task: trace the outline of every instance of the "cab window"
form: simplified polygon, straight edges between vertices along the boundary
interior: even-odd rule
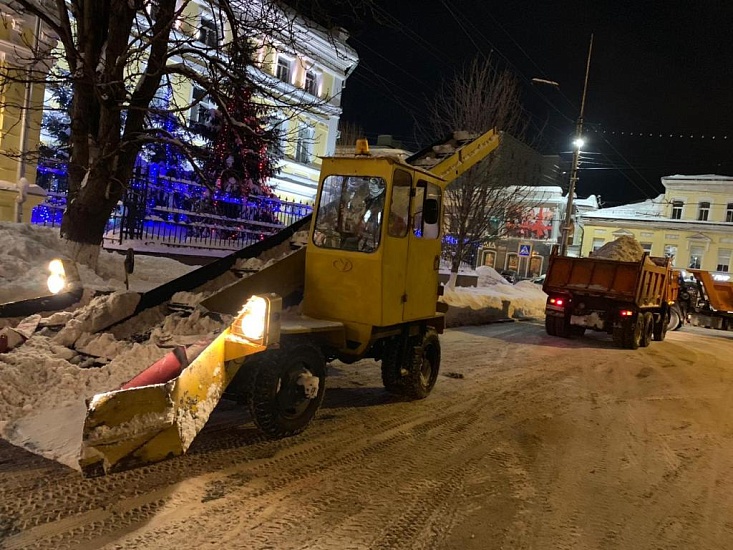
[[[380,243],[381,228],[384,215],[384,199],[387,185],[383,178],[370,176],[356,176],[328,175],[323,182],[312,242],[317,246],[325,248],[364,252],[368,253],[376,251]]]
[[[430,183],[423,180],[419,180],[416,187],[415,198],[413,202],[413,233],[416,237],[430,239],[436,239],[440,236],[441,225],[440,212],[441,214],[442,191],[439,186]]]
[[[397,169],[394,174],[393,183],[392,195],[389,214],[388,233],[390,237],[406,237],[408,230],[409,210],[412,179],[410,174],[403,170]]]

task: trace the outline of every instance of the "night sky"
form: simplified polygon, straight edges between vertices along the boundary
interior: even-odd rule
[[[571,142],[579,112],[591,33],[594,37],[585,113],[586,143],[577,191],[580,197],[600,193],[605,207],[650,198],[664,192],[659,177],[674,174],[733,174],[733,5],[723,0],[685,1],[534,1],[429,0],[425,2],[384,1],[377,13],[383,21],[366,20],[351,28],[350,44],[357,50],[362,62],[346,83],[343,119],[360,125],[372,141],[379,134],[392,134],[414,148],[413,117],[422,117],[422,103],[439,82],[476,55],[496,55],[502,65],[516,72],[523,84],[523,101],[531,116],[531,132],[547,125],[536,147],[546,154],[562,154],[569,161]],[[560,89],[530,83],[533,77],[559,82]]]

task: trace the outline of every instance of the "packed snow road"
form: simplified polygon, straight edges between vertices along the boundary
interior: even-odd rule
[[[666,341],[635,351],[616,349],[605,334],[567,340],[546,336],[540,323],[514,322],[451,330],[444,333],[442,374],[432,395],[420,402],[400,401],[383,391],[375,362],[331,366],[326,402],[314,424],[301,436],[281,441],[266,441],[233,403],[222,403],[188,455],[129,472],[87,480],[74,471],[0,441],[0,548],[111,548],[384,549],[559,548],[617,549],[678,548],[714,549],[733,548],[733,333],[689,328],[669,334]]]

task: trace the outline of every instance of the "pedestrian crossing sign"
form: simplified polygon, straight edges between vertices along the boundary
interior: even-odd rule
[[[530,256],[530,245],[526,244],[521,244],[519,247],[519,256],[527,257]]]

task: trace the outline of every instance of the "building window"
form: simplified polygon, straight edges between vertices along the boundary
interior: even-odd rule
[[[291,82],[291,66],[292,62],[288,59],[279,55],[277,62],[276,75],[279,80],[289,83]]]
[[[214,22],[206,18],[202,18],[200,24],[198,39],[198,41],[210,47],[217,47],[219,39],[218,39],[216,26]]]
[[[719,249],[718,254],[718,259],[716,271],[723,272],[730,272],[731,249]]]
[[[644,251],[650,255],[651,255],[652,251],[652,243],[648,243],[641,242],[643,243],[640,243]]]
[[[311,163],[311,149],[313,141],[312,130],[303,124],[299,129],[297,138],[295,156],[295,161],[306,164]]]
[[[305,85],[304,87],[306,92],[314,96],[317,96],[317,76],[315,72],[311,71],[307,71],[305,77]]]
[[[605,238],[593,238],[592,248],[592,252],[596,251],[603,246],[605,242]]]
[[[672,264],[672,266],[676,266],[675,257],[676,259],[678,247],[674,245],[665,245],[664,249],[664,253],[665,257],[671,258]]]
[[[708,221],[709,214],[710,208],[710,202],[699,202],[697,221]]]
[[[208,124],[212,118],[212,114],[216,109],[216,105],[212,102],[204,89],[196,86],[193,89],[193,104],[190,111],[190,120],[191,124],[197,124],[201,125]]]
[[[672,214],[671,219],[680,219],[682,218],[682,214],[683,206],[684,205],[683,201],[673,201],[672,206]]]
[[[725,221],[728,223],[733,223],[733,203],[728,203],[727,205],[726,212],[726,216]]]
[[[688,267],[694,269],[701,269],[702,261],[703,257],[704,247],[702,246],[691,246],[690,259]]]

